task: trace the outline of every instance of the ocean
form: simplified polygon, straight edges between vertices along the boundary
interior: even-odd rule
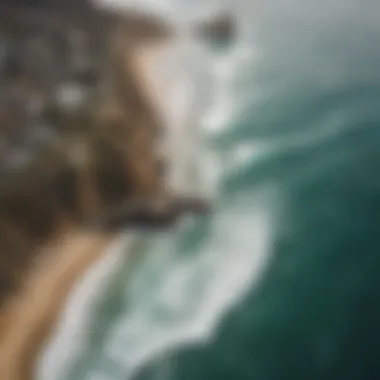
[[[91,278],[72,299],[67,315],[71,315],[57,340],[49,346],[48,363],[41,366],[41,380],[329,380],[363,380],[380,378],[380,256],[380,176],[376,173],[380,166],[380,3],[375,1],[247,0],[203,1],[187,0],[139,1],[183,24],[203,13],[222,8],[231,10],[238,20],[238,36],[231,46],[215,46],[205,43],[192,44],[186,59],[187,79],[193,85],[191,101],[186,102],[187,126],[198,139],[184,157],[180,148],[179,157],[191,164],[192,180],[187,184],[214,197],[216,212],[206,219],[186,219],[175,231],[161,235],[126,238],[128,255],[112,254],[95,268],[92,275],[105,278],[101,290],[94,291]],[[89,301],[90,292],[98,294]]]

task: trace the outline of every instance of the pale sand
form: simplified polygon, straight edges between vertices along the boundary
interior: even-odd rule
[[[117,236],[107,234],[72,231],[65,231],[60,238],[44,248],[48,254],[44,255],[44,259],[35,265],[17,297],[13,299],[1,313],[0,318],[1,325],[0,338],[0,380],[29,380],[34,379],[34,369],[36,361],[54,326],[62,309],[66,305],[66,300],[78,280],[91,265],[105,253],[115,240]]]

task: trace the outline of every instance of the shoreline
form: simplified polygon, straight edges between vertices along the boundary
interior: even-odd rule
[[[119,265],[124,265],[129,262],[130,258],[133,253],[138,238],[128,233],[115,240],[115,244],[107,249],[104,255],[91,264],[75,285],[66,300],[63,310],[54,327],[37,360],[35,373],[38,380],[49,380],[58,378],[69,366],[77,358],[82,354],[85,347],[87,337],[90,332],[87,328],[91,328],[91,324],[97,319],[94,313],[105,295],[108,285],[119,268]]]
[[[2,328],[0,343],[0,378],[10,380],[31,380],[35,378],[35,373],[38,361],[53,333],[70,297],[80,281],[100,258],[107,255],[109,249],[120,235],[93,233],[78,231],[65,231],[51,243],[44,247],[45,253],[42,260],[35,265],[28,274],[25,282],[18,293],[7,303],[1,313],[0,320]]]

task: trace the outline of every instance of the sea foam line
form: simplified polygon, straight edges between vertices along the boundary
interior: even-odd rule
[[[272,237],[275,225],[277,204],[276,193],[268,187],[255,195],[252,203],[252,193],[246,199],[242,198],[215,216],[213,227],[208,242],[197,253],[185,258],[174,250],[168,255],[165,247],[164,265],[160,265],[159,274],[149,287],[141,279],[142,272],[135,274],[136,283],[132,280],[127,293],[135,295],[129,305],[129,312],[121,316],[114,325],[104,352],[116,366],[120,366],[120,379],[131,379],[142,367],[180,347],[209,342],[217,330],[222,316],[241,301],[247,293],[260,279],[270,258]],[[94,374],[102,375],[102,368],[94,368]],[[150,255],[160,256],[163,252],[158,249]]]

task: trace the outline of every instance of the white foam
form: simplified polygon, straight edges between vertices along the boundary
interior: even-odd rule
[[[219,324],[221,316],[242,300],[254,283],[259,281],[270,256],[271,236],[277,203],[275,195],[270,189],[264,189],[265,197],[258,193],[256,198],[257,204],[252,205],[250,193],[249,204],[243,199],[227,210],[215,217],[214,226],[209,242],[197,253],[188,258],[172,251],[170,255],[162,258],[166,265],[161,265],[161,272],[148,289],[141,286],[141,277],[139,283],[130,283],[130,291],[136,293],[142,288],[141,297],[133,297],[134,301],[129,304],[130,312],[122,315],[114,326],[104,353],[109,356],[113,362],[123,367],[122,379],[130,379],[141,368],[156,358],[179,346],[205,342],[211,338]],[[160,256],[160,251],[151,253]]]
[[[252,66],[254,61],[259,57],[251,46],[242,43],[236,45],[232,50],[227,52],[224,56],[219,57],[215,60],[211,71],[214,75],[215,80],[214,99],[213,103],[209,111],[204,116],[201,122],[203,129],[210,135],[214,135],[226,130],[231,123],[232,120],[236,119],[238,114],[241,110],[243,99],[239,96],[239,92],[234,91],[234,86],[239,72],[244,72],[247,65]]]
[[[240,170],[244,168],[248,164],[250,164],[258,159],[262,155],[267,152],[268,152],[269,148],[267,144],[248,142],[250,143],[241,143],[236,146],[228,157],[229,161],[229,169],[235,170],[236,169]]]

